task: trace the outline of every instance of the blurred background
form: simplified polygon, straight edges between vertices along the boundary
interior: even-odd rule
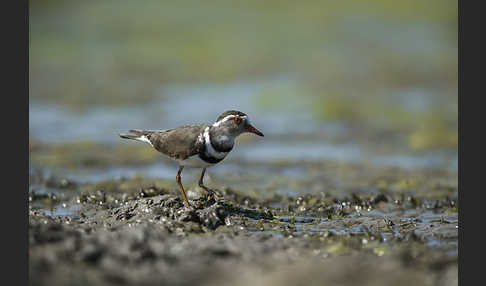
[[[265,139],[242,135],[227,164],[214,167],[215,172],[224,172],[251,160],[254,167],[259,164],[283,164],[290,168],[301,162],[328,161],[366,164],[386,167],[444,169],[457,172],[458,110],[457,2],[448,0],[372,1],[196,1],[74,1],[30,1],[30,81],[29,124],[31,167],[64,171],[69,167],[68,175],[79,174],[81,169],[104,168],[102,173],[95,169],[96,176],[130,175],[139,172],[172,179],[174,170],[160,155],[143,144],[121,141],[117,134],[131,129],[165,129],[188,123],[213,122],[224,110],[237,109],[249,114],[255,126],[265,133]]]

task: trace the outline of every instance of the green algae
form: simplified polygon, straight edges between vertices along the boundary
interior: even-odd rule
[[[316,91],[308,92],[309,88],[296,90],[310,99],[324,92],[342,94],[350,79],[363,98],[373,98],[376,87],[395,87],[429,85],[439,83],[457,87],[457,26],[457,5],[435,1],[425,5],[420,0],[392,6],[385,1],[375,1],[364,6],[360,1],[341,3],[312,1],[299,5],[289,2],[274,2],[263,5],[257,1],[250,1],[245,5],[229,5],[220,1],[211,4],[194,1],[186,4],[151,1],[141,5],[135,5],[129,1],[122,1],[115,5],[105,2],[88,1],[78,5],[54,1],[43,1],[30,6],[30,60],[32,99],[61,103],[75,110],[95,105],[119,106],[132,104],[135,97],[138,102],[147,102],[159,96],[159,86],[171,82],[226,82],[237,79],[292,72],[299,74],[300,86],[310,87],[319,86]],[[432,30],[432,48],[426,46],[419,52],[408,43],[402,43],[402,50],[391,42],[397,32],[407,36],[400,28],[404,23],[418,25],[415,34],[424,42],[421,25]],[[366,37],[368,29],[377,29],[368,18],[391,29],[380,31],[390,38],[389,42]],[[361,66],[367,67],[367,73],[358,73],[346,63],[351,56],[352,67]],[[359,48],[359,54],[345,48],[354,45]]]
[[[90,168],[103,167],[124,164],[137,165],[151,163],[161,159],[160,154],[154,150],[148,148],[142,144],[103,144],[93,141],[80,141],[64,143],[46,143],[31,139],[29,142],[30,159],[32,163],[48,167],[51,166],[58,166],[76,168],[85,167]]]

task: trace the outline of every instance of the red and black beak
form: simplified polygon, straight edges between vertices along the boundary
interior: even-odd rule
[[[248,124],[247,127],[247,131],[251,133],[253,133],[260,136],[264,137],[264,134],[258,130],[250,124]]]

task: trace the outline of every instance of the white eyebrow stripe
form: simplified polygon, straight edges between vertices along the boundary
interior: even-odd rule
[[[139,137],[135,139],[135,140],[147,143],[151,145],[153,148],[153,145],[151,141],[150,141],[146,135],[143,135]]]
[[[226,116],[222,119],[214,123],[213,126],[216,127],[220,125],[222,123],[231,119],[235,117],[237,115],[228,115]],[[241,118],[249,120],[248,119],[246,115],[244,116],[240,116]]]
[[[225,157],[230,152],[219,152],[214,149],[211,143],[210,137],[209,134],[209,127],[206,127],[203,134],[205,140],[206,152],[209,156],[214,158],[221,159]]]

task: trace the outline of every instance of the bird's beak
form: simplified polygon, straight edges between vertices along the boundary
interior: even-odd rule
[[[247,131],[263,137],[264,135],[264,134],[251,125],[249,123],[247,126]]]

